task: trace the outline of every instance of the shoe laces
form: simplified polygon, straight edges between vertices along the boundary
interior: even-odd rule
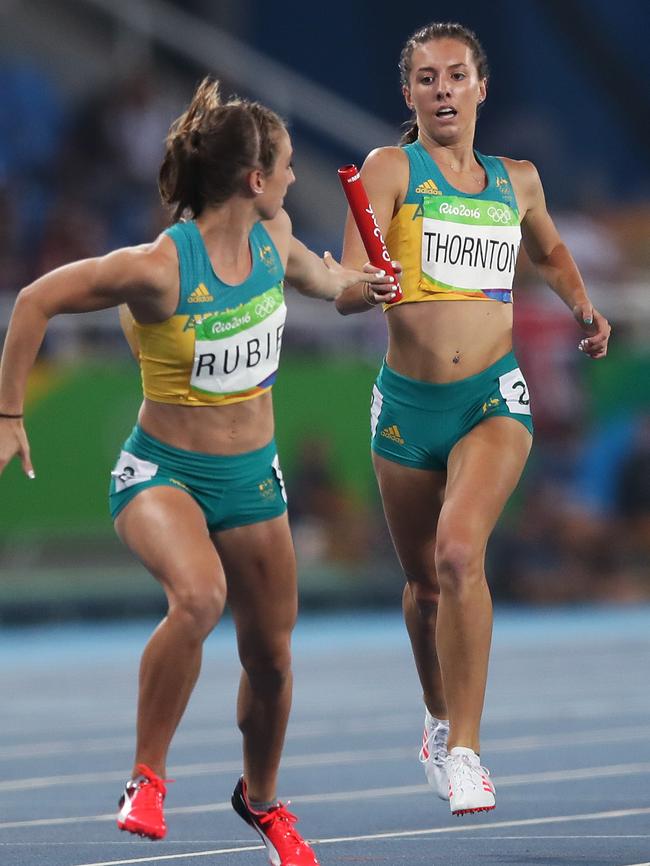
[[[293,825],[298,821],[297,816],[290,812],[282,802],[279,802],[277,806],[273,807],[261,817],[260,815],[259,821],[264,827],[272,832],[277,827],[284,837],[293,841],[298,845],[302,845],[304,841]]]
[[[437,723],[428,733],[419,752],[419,761],[424,765],[431,756],[434,763],[443,767],[447,754],[447,747],[446,738],[448,734],[448,726]]]
[[[463,754],[461,755],[448,756],[452,759],[452,762],[459,762],[462,764],[462,768],[470,771],[470,773],[477,773],[486,777],[490,777],[490,772],[487,768],[480,764],[473,763],[468,755]]]
[[[135,786],[148,798],[153,797],[155,803],[161,806],[167,791],[166,784],[175,781],[172,779],[164,780],[157,775],[145,764],[139,764],[135,767],[138,772],[145,779],[142,781],[135,781]]]

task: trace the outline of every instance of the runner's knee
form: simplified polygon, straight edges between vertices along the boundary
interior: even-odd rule
[[[246,673],[252,688],[256,691],[276,691],[283,686],[291,672],[291,653],[289,635],[269,643],[260,643],[257,639],[240,641],[239,653],[242,666]]]
[[[436,618],[439,603],[440,591],[437,582],[427,581],[417,579],[406,573],[408,583],[405,591],[410,594],[413,603],[419,615],[424,619]]]
[[[482,558],[483,554],[470,539],[458,536],[450,537],[443,536],[438,538],[435,558],[437,575],[442,589],[457,593],[461,593],[472,586],[476,582],[483,579]]]
[[[174,594],[174,598],[171,602],[168,616],[172,618],[186,630],[190,636],[203,640],[209,634],[219,621],[225,606],[225,598],[223,590],[219,587],[199,588],[190,586]]]

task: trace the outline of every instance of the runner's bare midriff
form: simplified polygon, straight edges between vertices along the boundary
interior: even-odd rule
[[[191,406],[171,404],[145,399],[139,412],[139,424],[147,434],[177,448],[215,455],[230,455],[248,452],[263,447],[274,437],[274,424],[271,392],[267,392],[258,397],[240,402],[217,406]]]
[[[396,372],[414,379],[435,383],[453,382],[480,373],[512,349],[512,304],[476,300],[460,301],[435,301],[403,304],[388,310],[386,314],[389,336],[387,359],[388,366]]]

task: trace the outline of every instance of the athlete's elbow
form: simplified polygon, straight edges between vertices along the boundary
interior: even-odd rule
[[[342,302],[341,302],[340,298],[336,298],[334,302],[335,307],[338,313],[344,316],[349,314],[350,311],[346,309]]]
[[[354,306],[350,304],[350,299],[346,292],[344,291],[335,298],[334,301],[335,307],[339,314],[346,316],[354,312],[355,312]]]
[[[43,293],[37,284],[33,283],[20,290],[16,298],[14,309],[14,316],[41,317],[46,320],[51,318],[54,313],[49,312],[45,303],[45,298]]]

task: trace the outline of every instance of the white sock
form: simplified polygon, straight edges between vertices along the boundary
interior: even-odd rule
[[[480,764],[480,759],[478,755],[471,749],[466,747],[456,746],[449,751],[450,756],[467,756],[472,764]]]
[[[436,725],[440,724],[448,727],[449,723],[448,719],[440,719],[434,716],[429,712],[428,708],[425,708],[426,714],[426,721],[431,725]]]

